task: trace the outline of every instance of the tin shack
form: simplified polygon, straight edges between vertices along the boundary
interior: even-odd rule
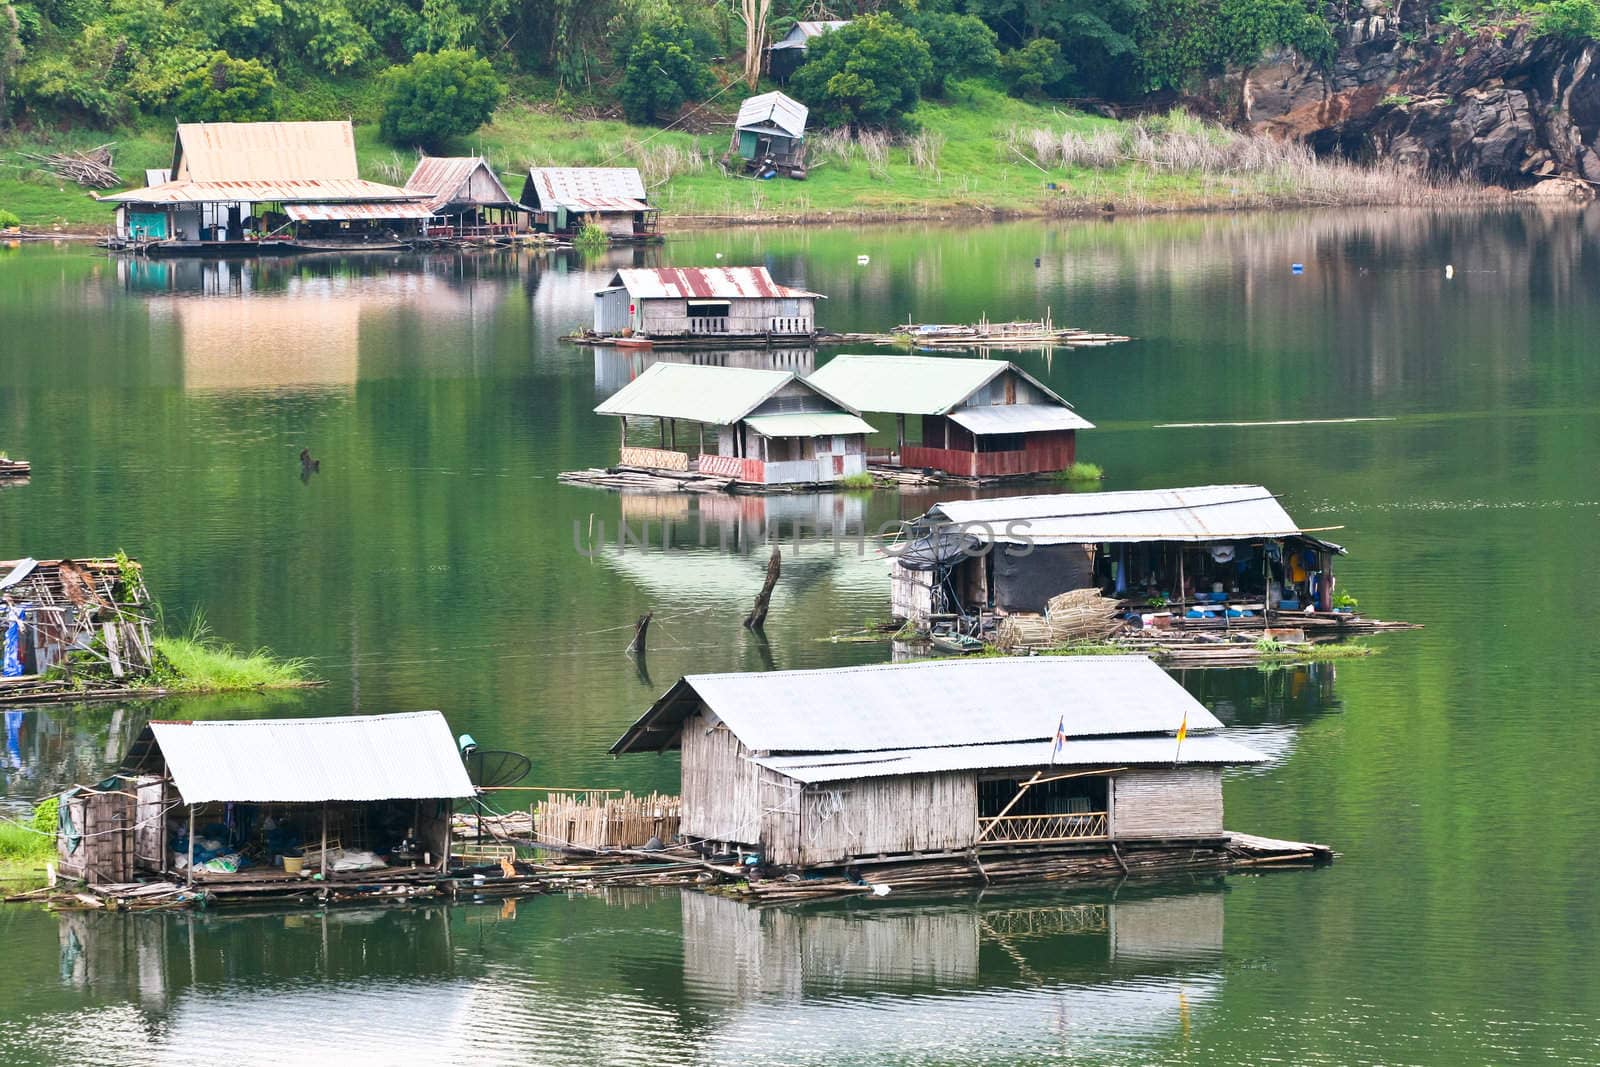
[[[585,220],[599,226],[612,240],[643,239],[652,238],[658,234],[658,210],[650,204],[643,181],[637,168],[531,167],[519,198],[523,208],[530,212],[533,228],[538,231],[570,237],[576,235]]]
[[[802,20],[794,23],[786,34],[767,47],[768,68],[773,80],[784,83],[806,59],[808,46],[812,40],[849,24],[849,20]]]
[[[427,236],[437,238],[486,238],[510,236],[517,231],[523,212],[504,187],[485,159],[474,157],[423,157],[406,182],[406,191],[425,195],[423,203],[433,215],[427,223]]]
[[[640,345],[771,342],[810,339],[816,334],[815,306],[820,294],[778,284],[764,267],[720,267],[716,268],[633,268],[620,270],[605,289],[595,292],[593,333],[601,337],[622,338]]]
[[[923,625],[935,614],[980,616],[1043,611],[1053,595],[1093,586],[1144,614],[1159,612],[1172,626],[1193,628],[1266,626],[1292,612],[1291,626],[1347,623],[1351,617],[1335,611],[1333,561],[1346,550],[1301,529],[1269,490],[1259,485],[1220,485],[1157,490],[1056,494],[942,502],[908,525],[911,540],[896,553],[891,567],[893,615]]]
[[[805,178],[805,132],[808,116],[806,106],[782,93],[775,91],[748,98],[742,102],[737,115],[730,152],[743,161],[744,171],[766,178],[784,175],[799,179]]]
[[[118,774],[92,787],[77,787],[62,795],[57,855],[63,874],[91,883],[167,882],[202,888],[211,897],[250,899],[300,892],[302,880],[315,873],[322,884],[374,887],[438,881],[449,867],[451,813],[455,801],[476,795],[445,719],[437,710],[406,713],[325,718],[151,722],[132,743]]]
[[[978,856],[979,865],[1032,850],[1068,847],[1102,853],[1120,849],[1120,862],[1137,867],[1136,850],[1182,851],[1184,863],[1225,864],[1229,835],[1224,828],[1222,770],[1266,758],[1224,736],[1222,724],[1156,664],[1137,655],[946,660],[815,670],[685,676],[656,701],[614,745],[613,754],[675,750],[681,753],[681,833],[715,851],[738,852],[750,866],[813,869]]]
[[[788,371],[658,362],[594,409],[597,414],[618,416],[620,427],[620,465],[648,470],[699,474],[727,478],[748,486],[828,484],[866,471],[866,438],[873,430],[856,411]],[[629,441],[629,419],[653,422],[657,433],[650,444]],[[680,447],[678,423],[692,424],[694,437],[686,430]],[[711,428],[714,439],[708,443],[706,429]]]
[[[1068,402],[1009,361],[884,354],[840,354],[812,374],[807,380],[863,411],[893,413],[897,419],[895,452],[874,459],[891,465],[929,470],[963,478],[984,479],[1053,473],[1069,467],[1075,462],[1077,430],[1094,428]],[[919,418],[919,441],[907,440],[906,417]]]

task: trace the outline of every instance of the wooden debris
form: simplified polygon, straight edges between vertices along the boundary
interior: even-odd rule
[[[31,472],[31,466],[28,461],[12,459],[0,454],[0,479],[21,478],[28,478]]]
[[[707,493],[731,491],[734,479],[700,474],[693,472],[672,472],[625,467],[614,467],[562,472],[558,475],[558,481],[567,484],[586,485],[611,489],[662,492],[686,492]]]
[[[115,189],[123,183],[112,167],[111,142],[86,151],[41,154],[24,152],[20,154],[22,158],[33,162],[58,176],[87,187],[99,189]]]
[[[646,796],[599,794],[553,793],[536,805],[533,815],[533,838],[536,845],[575,846],[595,850],[637,849],[655,839],[666,843],[678,835],[680,820],[680,797],[653,793]]]

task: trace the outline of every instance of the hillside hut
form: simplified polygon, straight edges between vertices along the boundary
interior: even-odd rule
[[[767,47],[769,73],[777,82],[785,82],[805,59],[808,46],[813,39],[849,24],[849,20],[803,20],[796,22],[784,36]]]
[[[372,884],[438,876],[448,868],[453,801],[476,795],[449,729],[439,711],[329,718],[150,722],[126,753],[119,774],[93,787],[78,787],[62,795],[58,856],[63,874],[95,884],[173,877],[221,895],[263,892],[300,878],[283,863],[320,874],[323,881]]]
[[[177,127],[172,164],[164,182],[99,198],[116,206],[115,238],[153,254],[230,254],[292,250],[305,242],[349,244],[395,243],[417,235],[431,213],[417,193],[360,179],[351,122],[180,123]]]
[[[806,176],[804,137],[808,114],[806,106],[782,93],[775,91],[748,98],[742,102],[737,117],[730,151],[744,161],[744,170],[766,177],[784,174],[801,180]]]
[[[639,170],[631,167],[605,168],[531,167],[519,198],[521,206],[529,211],[533,228],[538,231],[570,237],[575,235],[585,220],[598,226],[613,240],[646,239],[658,234],[658,210],[651,205]]]
[[[670,472],[697,472],[755,486],[826,484],[866,471],[866,438],[873,430],[857,412],[790,372],[661,362],[652,365],[629,384],[594,409],[597,414],[618,416],[621,427],[619,462],[624,466]],[[628,443],[629,418],[654,420],[658,430],[656,447]],[[678,448],[678,422],[697,424],[695,445]],[[709,449],[705,429],[713,430],[715,444]]]
[[[900,355],[844,355],[836,357],[813,373],[808,380],[861,410],[896,414],[896,451],[883,459],[890,464],[977,479],[1025,476],[1061,471],[1075,462],[1077,430],[1094,428],[1068,402],[1009,361]],[[920,442],[907,441],[906,417],[920,417]]]
[[[422,202],[432,214],[426,230],[428,237],[499,237],[515,234],[522,212],[487,162],[482,157],[423,157],[406,182],[405,190],[426,196]]]
[[[612,747],[613,754],[678,749],[681,753],[681,832],[714,848],[752,854],[762,866],[821,868],[1035,849],[1043,846],[1224,848],[1222,768],[1266,758],[1222,736],[1222,724],[1166,673],[1142,656],[950,660],[817,670],[685,676],[655,702]]]
[[[911,539],[891,563],[893,611],[897,617],[924,625],[933,614],[983,615],[1043,611],[1050,598],[1068,590],[1096,587],[1149,613],[1152,600],[1162,606],[1163,621],[1179,627],[1271,625],[1273,618],[1293,611],[1295,627],[1316,622],[1316,613],[1333,614],[1333,558],[1346,550],[1300,529],[1270,491],[1257,485],[1221,485],[1158,490],[1058,494],[941,502],[909,525]]]
[[[597,336],[627,338],[635,345],[662,345],[684,340],[694,344],[763,342],[809,339],[816,334],[815,304],[820,294],[776,283],[764,267],[729,267],[725,268],[633,268],[620,270],[605,289],[595,292],[594,331]]]

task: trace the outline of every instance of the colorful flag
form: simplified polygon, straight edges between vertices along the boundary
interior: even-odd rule
[[[1055,733],[1053,749],[1051,759],[1051,764],[1054,764],[1062,749],[1067,738],[1064,727],[1064,713],[1058,722],[1058,726]]]
[[[1181,750],[1181,746],[1187,734],[1187,711],[1185,711],[1176,735],[1176,740],[1177,744],[1175,749],[1174,766],[1178,763]]]

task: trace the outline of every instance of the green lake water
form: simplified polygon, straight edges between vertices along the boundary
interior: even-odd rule
[[[1016,356],[1099,426],[1079,436],[1079,455],[1106,468],[1106,489],[1259,481],[1279,492],[1291,515],[1349,547],[1339,582],[1372,615],[1423,622],[1424,629],[1373,638],[1382,655],[1301,671],[1188,671],[1183,683],[1272,762],[1226,779],[1230,828],[1331,844],[1343,855],[1330,869],[1089,891],[1061,888],[760,913],[694,892],[629,892],[449,909],[55,916],[33,908],[0,908],[0,1064],[428,1063],[1592,1063],[1600,1060],[1599,669],[1589,601],[1600,577],[1600,214],[1370,212],[988,227],[722,231],[675,237],[663,248],[586,260],[559,255],[382,256],[223,264],[111,261],[83,247],[0,249],[0,448],[35,463],[30,485],[0,489],[0,558],[128,553],[141,559],[169,624],[311,660],[329,685],[311,693],[7,712],[0,793],[12,806],[102,773],[147,718],[334,714],[436,708],[485,746],[529,753],[534,785],[676,789],[675,758],[604,754],[629,722],[682,673],[882,662],[890,646],[827,640],[887,615],[887,564],[854,536],[919,512],[949,492],[760,498],[624,497],[556,483],[557,472],[614,460],[616,426],[590,410],[643,364],[559,342],[619,265],[755,264],[830,297],[818,317],[835,330],[883,329],[895,321],[1033,317],[1133,336],[1121,346]],[[789,546],[764,641],[740,627],[775,533]],[[588,546],[623,521],[650,529],[649,549]],[[623,653],[634,617],[657,613],[643,670]],[[808,370],[826,351],[726,357]],[[1166,425],[1377,418],[1321,425]],[[303,483],[296,455],[306,445],[323,464]]]

